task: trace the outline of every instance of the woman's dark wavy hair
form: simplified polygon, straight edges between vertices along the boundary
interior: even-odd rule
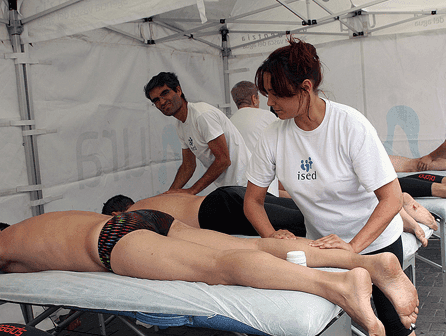
[[[264,74],[268,72],[271,76],[271,85],[274,90],[275,95],[279,97],[292,97],[302,90],[302,84],[305,79],[311,80],[315,91],[317,92],[322,80],[321,64],[314,46],[299,39],[291,37],[289,39],[289,45],[278,49],[271,53],[268,57],[258,69],[255,78],[255,82],[260,92],[265,96],[269,96],[264,86]]]

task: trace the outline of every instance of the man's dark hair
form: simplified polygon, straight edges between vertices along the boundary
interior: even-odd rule
[[[0,222],[0,231],[2,231],[11,225],[4,223]]]
[[[102,214],[109,215],[111,216],[113,212],[125,212],[130,206],[134,204],[134,201],[130,198],[126,196],[122,195],[116,195],[109,199],[104,205],[102,209]]]
[[[165,85],[166,85],[171,89],[176,92],[178,87],[181,87],[178,78],[175,73],[169,72],[160,72],[159,74],[153,77],[152,78],[144,88],[145,95],[148,99],[152,101],[149,94],[151,90],[152,90],[157,87],[161,87]],[[182,91],[181,98],[187,101],[183,92]]]

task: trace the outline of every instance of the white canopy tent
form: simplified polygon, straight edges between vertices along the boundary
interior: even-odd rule
[[[445,139],[446,93],[446,62],[443,56],[446,46],[446,7],[443,0],[293,0],[218,0],[214,1],[192,0],[37,0],[3,1],[0,29],[1,48],[0,119],[0,197],[1,221],[13,223],[43,212],[77,209],[99,212],[108,198],[120,192],[138,200],[167,190],[180,163],[181,151],[172,118],[163,117],[144,96],[143,87],[151,77],[161,71],[172,71],[177,73],[188,101],[204,101],[219,107],[229,115],[236,110],[229,96],[230,88],[240,80],[253,80],[256,69],[271,51],[286,44],[287,35],[291,34],[316,45],[323,64],[325,77],[322,87],[327,98],[353,106],[364,113],[376,127],[389,152],[407,156],[423,155],[440,144]],[[204,173],[201,167],[195,177]]]

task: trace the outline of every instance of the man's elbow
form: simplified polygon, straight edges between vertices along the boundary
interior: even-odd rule
[[[232,163],[229,157],[224,157],[226,158],[221,158],[218,162],[220,167],[222,171],[224,171],[231,166],[231,162]]]

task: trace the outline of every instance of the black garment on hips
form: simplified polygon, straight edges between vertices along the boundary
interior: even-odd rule
[[[246,188],[237,186],[228,186],[218,188],[207,196],[203,201],[200,207],[198,217],[201,228],[212,230],[228,234],[237,235],[258,236],[257,232],[245,216],[243,210],[243,202]],[[286,198],[276,197],[268,193],[265,199],[265,209],[269,219],[275,230],[283,229],[292,232],[295,236],[305,237],[306,233],[304,222],[304,217],[292,199]]]
[[[418,174],[409,175],[404,177],[398,178],[400,184],[403,192],[407,193],[413,197],[421,197],[432,196],[432,183],[441,183],[444,176],[431,174],[417,173]]]

